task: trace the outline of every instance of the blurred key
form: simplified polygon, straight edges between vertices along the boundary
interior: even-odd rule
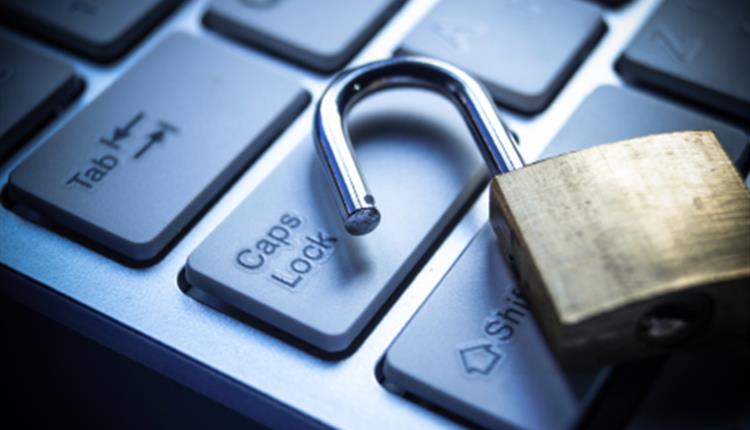
[[[383,371],[387,383],[487,428],[516,428],[533,429],[574,428],[607,371],[571,374],[562,372],[547,347],[526,302],[520,295],[509,268],[505,265],[491,228],[485,224],[458,260],[392,344],[385,355]]]
[[[637,91],[618,87],[604,86],[598,88],[588,96],[544,151],[542,157],[549,157],[599,144],[634,138],[645,135],[687,130],[709,130],[713,131],[736,166],[745,175],[750,165],[750,146],[747,134],[740,129],[685,108]]]
[[[379,228],[367,236],[350,236],[344,230],[311,136],[305,139],[190,256],[186,266],[186,278],[189,284],[324,351],[339,352],[347,349],[378,310],[425,254],[441,232],[487,177],[481,158],[461,117],[450,102],[437,95],[417,90],[394,90],[369,97],[352,109],[349,128],[360,163],[372,189],[377,192],[382,218]]]
[[[605,31],[605,25],[596,6],[576,0],[444,0],[436,5],[406,39],[401,48],[402,53],[430,56],[445,60],[465,69],[483,81],[497,102],[526,113],[538,112],[548,105],[562,86]]]
[[[11,198],[74,231],[132,260],[142,261],[155,257],[295,116],[307,102],[308,96],[298,85],[216,43],[178,34],[167,39],[62,129],[49,139],[10,174],[9,191]]]
[[[659,8],[631,43],[619,61],[619,68],[624,75],[657,88],[740,117],[750,122],[750,0],[666,0]]]
[[[17,144],[42,122],[75,96],[81,86],[81,82],[76,76],[72,67],[14,43],[4,38],[0,38],[0,156]]]
[[[30,33],[40,36],[97,61],[110,61],[116,59],[149,29],[178,4],[182,0],[0,0],[0,20],[9,25],[17,26]]]
[[[213,0],[204,20],[206,25],[231,37],[281,56],[321,72],[332,72],[346,64],[354,55],[401,5],[404,0],[364,0],[350,1],[328,0]]]

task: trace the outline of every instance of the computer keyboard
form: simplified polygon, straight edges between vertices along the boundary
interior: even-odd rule
[[[746,175],[750,166],[747,105],[750,2],[739,1],[441,0],[310,2],[289,0],[91,1],[27,2],[0,0],[0,184],[4,193],[0,215],[0,291],[252,418],[276,427],[395,428],[511,427],[568,429],[607,404],[605,388],[619,367],[573,373],[562,371],[549,352],[498,253],[488,221],[487,172],[459,113],[441,96],[417,89],[400,89],[370,96],[354,108],[347,123],[360,162],[382,210],[381,227],[369,236],[352,237],[343,230],[312,142],[312,110],[333,72],[346,66],[405,53],[435,56],[467,69],[487,84],[526,161],[637,135],[685,129],[713,129],[739,170]],[[711,30],[721,18],[727,29]]]

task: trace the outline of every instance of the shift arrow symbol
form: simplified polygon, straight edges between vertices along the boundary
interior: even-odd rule
[[[460,350],[461,360],[465,370],[469,374],[474,374],[489,375],[502,358],[502,354],[497,352],[488,344],[482,345],[466,348]]]

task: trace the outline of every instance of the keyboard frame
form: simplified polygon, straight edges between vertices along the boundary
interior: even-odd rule
[[[104,67],[2,27],[0,33],[72,65],[86,83],[81,96],[16,152],[0,168],[0,187],[5,188],[10,170],[96,98],[106,88],[172,32],[182,31],[230,45],[238,52],[284,69],[312,94],[313,101],[287,129],[156,264],[141,268],[129,267],[0,207],[0,292],[65,325],[256,420],[268,425],[352,428],[448,428],[466,425],[387,390],[378,382],[377,369],[385,351],[488,218],[488,194],[483,192],[428,259],[352,354],[338,359],[319,358],[296,344],[210,308],[181,292],[177,279],[188,256],[275,167],[295,148],[309,131],[314,107],[329,78],[235,42],[204,27],[201,22],[208,0],[185,1],[120,61]],[[527,161],[534,160],[586,96],[600,84],[625,85],[614,69],[616,60],[643,23],[659,4],[658,0],[634,0],[620,8],[601,8],[608,30],[544,112],[528,117],[499,108],[505,122],[520,136],[522,154]],[[436,0],[411,0],[397,12],[353,60],[354,65],[391,55],[413,26],[428,12]]]

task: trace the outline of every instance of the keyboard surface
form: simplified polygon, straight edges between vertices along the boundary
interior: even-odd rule
[[[574,376],[560,371],[521,305],[509,311],[500,305],[516,301],[513,282],[496,262],[489,229],[485,170],[459,114],[446,101],[423,90],[398,90],[369,97],[352,111],[350,130],[358,157],[384,211],[381,227],[371,236],[352,238],[342,231],[326,182],[322,182],[310,135],[314,106],[333,72],[346,66],[410,52],[443,57],[474,73],[489,85],[503,119],[516,135],[526,162],[557,153],[641,134],[689,128],[712,128],[743,175],[750,164],[744,92],[750,81],[740,54],[733,57],[737,67],[722,75],[726,86],[706,88],[705,70],[674,68],[674,46],[662,47],[662,59],[644,42],[659,24],[680,0],[566,1],[572,7],[563,9],[554,1],[503,1],[501,14],[490,1],[477,0],[474,9],[452,0],[368,1],[354,11],[330,1],[311,11],[308,2],[287,0],[141,1],[124,13],[113,13],[120,3],[74,0],[60,2],[77,20],[52,20],[43,2],[0,2],[0,92],[9,87],[20,103],[0,102],[0,175],[4,201],[0,211],[0,291],[246,415],[276,426],[355,428],[448,428],[469,426],[547,428],[550,423],[578,424],[616,368]],[[727,52],[748,52],[746,2],[722,1],[721,14],[737,11]],[[498,340],[508,316],[520,324],[517,338]],[[542,61],[528,51],[561,45]],[[500,29],[491,25],[512,16],[519,18]],[[664,71],[651,74],[657,56]],[[718,35],[700,43],[723,43]]]

